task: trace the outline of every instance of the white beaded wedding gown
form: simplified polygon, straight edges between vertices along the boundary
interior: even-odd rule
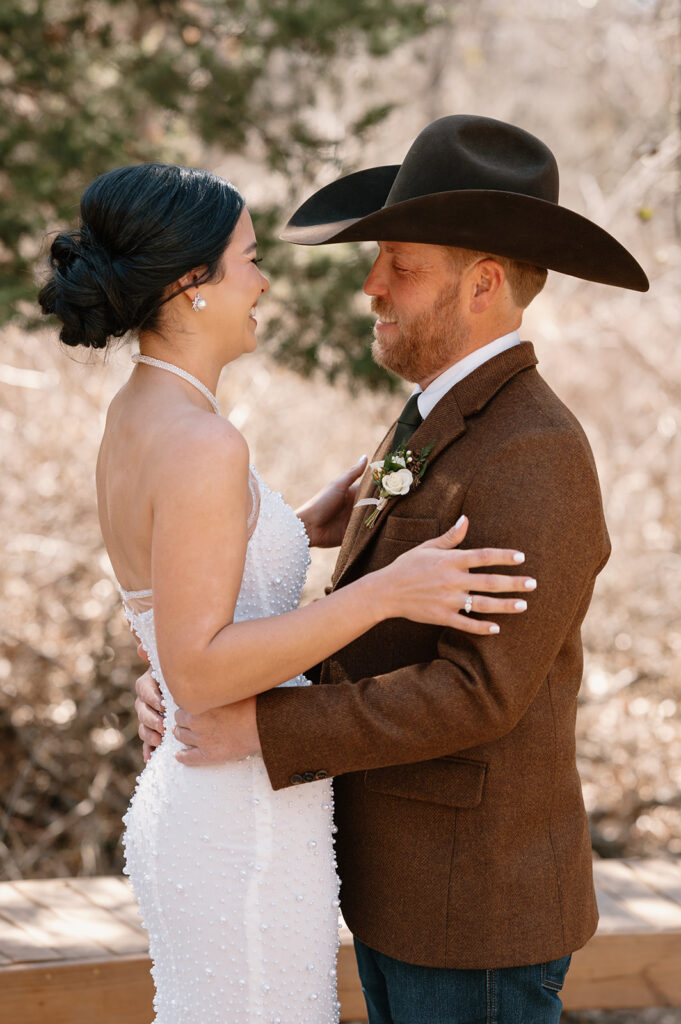
[[[332,840],[332,794],[329,779],[273,792],[260,755],[220,766],[191,768],[180,765],[173,756],[181,746],[171,733],[176,705],[163,678],[156,646],[151,591],[122,592],[128,621],[149,655],[152,672],[162,690],[168,726],[161,743],[137,781],[135,793],[123,822],[126,865],[149,937],[155,987],[156,1024],[333,1024],[337,1021],[336,964],[339,900]],[[307,536],[294,511],[251,470],[251,484],[257,521],[248,543],[243,578],[234,621],[273,616],[295,608],[299,601],[309,560]],[[282,685],[310,685],[302,675]]]

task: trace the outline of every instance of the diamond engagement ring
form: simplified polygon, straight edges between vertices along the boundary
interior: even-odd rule
[[[472,596],[468,593],[464,606],[464,611],[466,614],[470,614],[472,610],[473,600]]]

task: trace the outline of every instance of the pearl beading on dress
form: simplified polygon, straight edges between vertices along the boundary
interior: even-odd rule
[[[332,791],[329,779],[273,792],[260,755],[220,766],[185,768],[173,758],[180,745],[169,729],[139,779],[125,822],[126,871],[130,876],[149,935],[157,1024],[337,1024],[339,1009],[336,993],[336,960],[338,941],[338,886],[332,840]],[[271,491],[252,468],[260,499],[259,513],[248,547],[234,618],[235,622],[283,613],[298,606],[309,560],[308,539],[302,523],[279,494]],[[159,664],[152,607],[135,612],[132,592],[122,592],[129,622],[147,651],[153,673],[161,686],[168,723],[172,723],[176,706]],[[310,685],[301,675],[282,686]]]

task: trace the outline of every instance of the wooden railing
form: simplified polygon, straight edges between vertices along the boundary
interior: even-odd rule
[[[118,876],[24,881],[0,883],[0,1004],[2,1020],[24,1024],[149,1024],[153,1016],[146,934],[140,926],[135,900],[126,881]],[[681,1006],[681,861],[670,859],[595,862],[594,869],[601,918],[597,934],[574,958],[562,998],[569,1009]],[[339,994],[343,1021],[361,1021],[366,1016],[349,933],[342,926],[339,956]]]

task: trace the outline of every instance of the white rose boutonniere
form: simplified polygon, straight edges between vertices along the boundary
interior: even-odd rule
[[[371,505],[376,506],[365,521],[365,526],[372,527],[379,515],[390,499],[408,494],[412,488],[418,486],[425,472],[427,464],[427,457],[433,447],[432,443],[417,452],[406,448],[406,444],[383,460],[369,464],[373,478],[379,489],[379,497],[362,499],[357,504],[358,506]]]
[[[381,485],[388,495],[393,496],[403,495],[408,493],[413,483],[413,475],[409,469],[402,468],[395,471],[384,474],[381,481]]]

